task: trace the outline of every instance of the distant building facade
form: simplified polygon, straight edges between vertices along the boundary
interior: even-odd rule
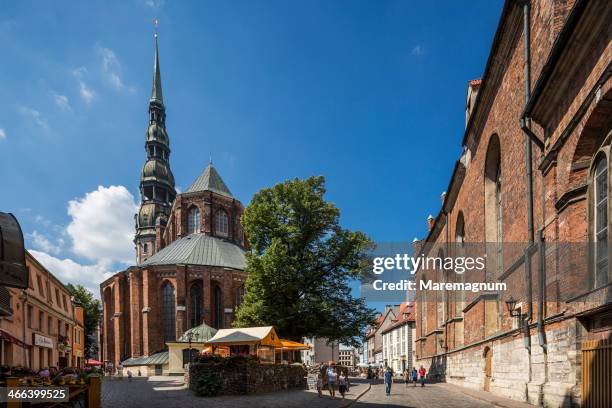
[[[327,338],[321,338],[309,337],[303,339],[303,343],[311,347],[310,349],[301,351],[301,358],[303,363],[307,365],[312,365],[322,363],[327,363],[330,361],[338,362],[339,360],[340,344],[336,341],[330,342]]]
[[[135,240],[137,265],[116,274],[100,285],[103,310],[101,330],[102,358],[116,366],[123,360],[152,356],[167,349],[166,343],[178,339],[187,330],[205,323],[217,329],[229,327],[243,298],[245,276],[245,250],[247,245],[240,221],[244,208],[232,194],[213,165],[209,164],[191,186],[180,194],[176,193],[173,174],[170,168],[170,141],[166,128],[166,113],[162,93],[157,40],[155,36],[154,77],[151,97],[149,103],[149,123],[145,136],[146,161],[142,171],[140,184],[141,206],[135,218],[136,224]],[[154,359],[168,359],[167,353]]]
[[[401,304],[396,319],[391,321],[390,325],[381,331],[383,352],[383,361],[384,365],[391,367],[395,373],[400,373],[407,369],[412,369],[414,360],[413,357],[413,342],[415,330],[415,323],[413,309],[413,304],[406,302]]]
[[[340,344],[339,346],[338,359],[338,363],[344,366],[348,367],[352,369],[356,367],[358,357],[355,348],[347,346]]]

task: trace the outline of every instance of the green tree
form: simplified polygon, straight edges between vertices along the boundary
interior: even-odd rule
[[[95,299],[91,292],[81,285],[76,285],[68,284],[67,287],[74,299],[83,306],[84,310],[85,353],[87,358],[92,358],[97,353],[98,349],[97,343],[91,341],[90,337],[95,331],[98,326],[101,308],[101,304],[99,300]]]
[[[334,204],[325,200],[325,178],[320,176],[301,180],[296,178],[259,191],[253,198],[242,216],[242,224],[252,249],[247,254],[247,278],[244,302],[239,309],[234,326],[239,327],[266,325],[274,325],[281,336],[294,340],[314,336],[356,345],[356,339],[374,319],[374,310],[367,307],[363,299],[352,297],[349,280],[361,278],[367,262],[366,250],[372,245],[365,233],[343,229],[339,223],[340,212]]]

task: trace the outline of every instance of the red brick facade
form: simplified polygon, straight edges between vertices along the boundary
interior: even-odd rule
[[[609,338],[612,333],[611,272],[605,285],[593,282],[592,247],[585,244],[593,240],[593,164],[597,154],[605,154],[610,144],[612,99],[610,67],[612,53],[610,22],[612,6],[608,1],[529,1],[530,98],[525,99],[525,6],[519,1],[506,1],[484,75],[477,90],[476,105],[471,104],[463,142],[464,152],[456,165],[440,212],[434,221],[426,238],[415,245],[417,251],[433,257],[439,250],[452,255],[460,240],[469,243],[506,242],[499,272],[493,278],[507,283],[511,291],[503,294],[467,293],[462,300],[458,294],[417,293],[416,363],[429,367],[430,376],[470,387],[484,389],[513,398],[553,406],[569,406],[581,402],[580,344],[586,339]],[[529,201],[526,137],[532,141],[533,236],[529,228]],[[519,302],[523,315],[527,314],[528,331],[522,330],[516,318],[509,315],[505,302],[511,296]],[[420,270],[416,278],[439,280],[435,270]],[[491,281],[489,264],[481,276],[471,276],[475,280]],[[571,247],[554,246],[555,250],[540,250],[560,243],[582,243]],[[537,261],[540,254],[545,260],[541,269]]]
[[[205,323],[211,327],[222,328],[230,327],[236,309],[241,301],[246,275],[243,270],[219,266],[176,264],[135,266],[117,274],[101,284],[103,307],[103,358],[116,365],[130,357],[148,356],[165,349],[163,318],[164,306],[162,288],[169,282],[174,290],[174,314],[175,334],[173,340],[178,338],[187,330],[197,324]],[[156,251],[157,255],[176,240],[188,235],[187,210],[196,207],[200,209],[200,227],[195,233],[216,236],[212,215],[223,209],[229,216],[229,235],[222,239],[241,248],[245,248],[245,238],[239,221],[244,208],[239,201],[210,191],[202,191],[178,195],[173,205],[166,228],[159,231],[164,235],[155,239],[162,244]],[[190,288],[195,284],[201,284],[201,318],[197,319],[193,314],[194,299],[190,296]]]

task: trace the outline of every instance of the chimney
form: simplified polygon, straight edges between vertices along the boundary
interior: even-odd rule
[[[431,231],[433,228],[435,220],[433,216],[430,214],[427,219],[428,227],[428,231]]]

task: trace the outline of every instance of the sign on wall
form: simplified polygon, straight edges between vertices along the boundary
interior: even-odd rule
[[[50,338],[34,333],[33,336],[33,342],[35,346],[43,347],[48,348],[53,348],[53,340]]]

